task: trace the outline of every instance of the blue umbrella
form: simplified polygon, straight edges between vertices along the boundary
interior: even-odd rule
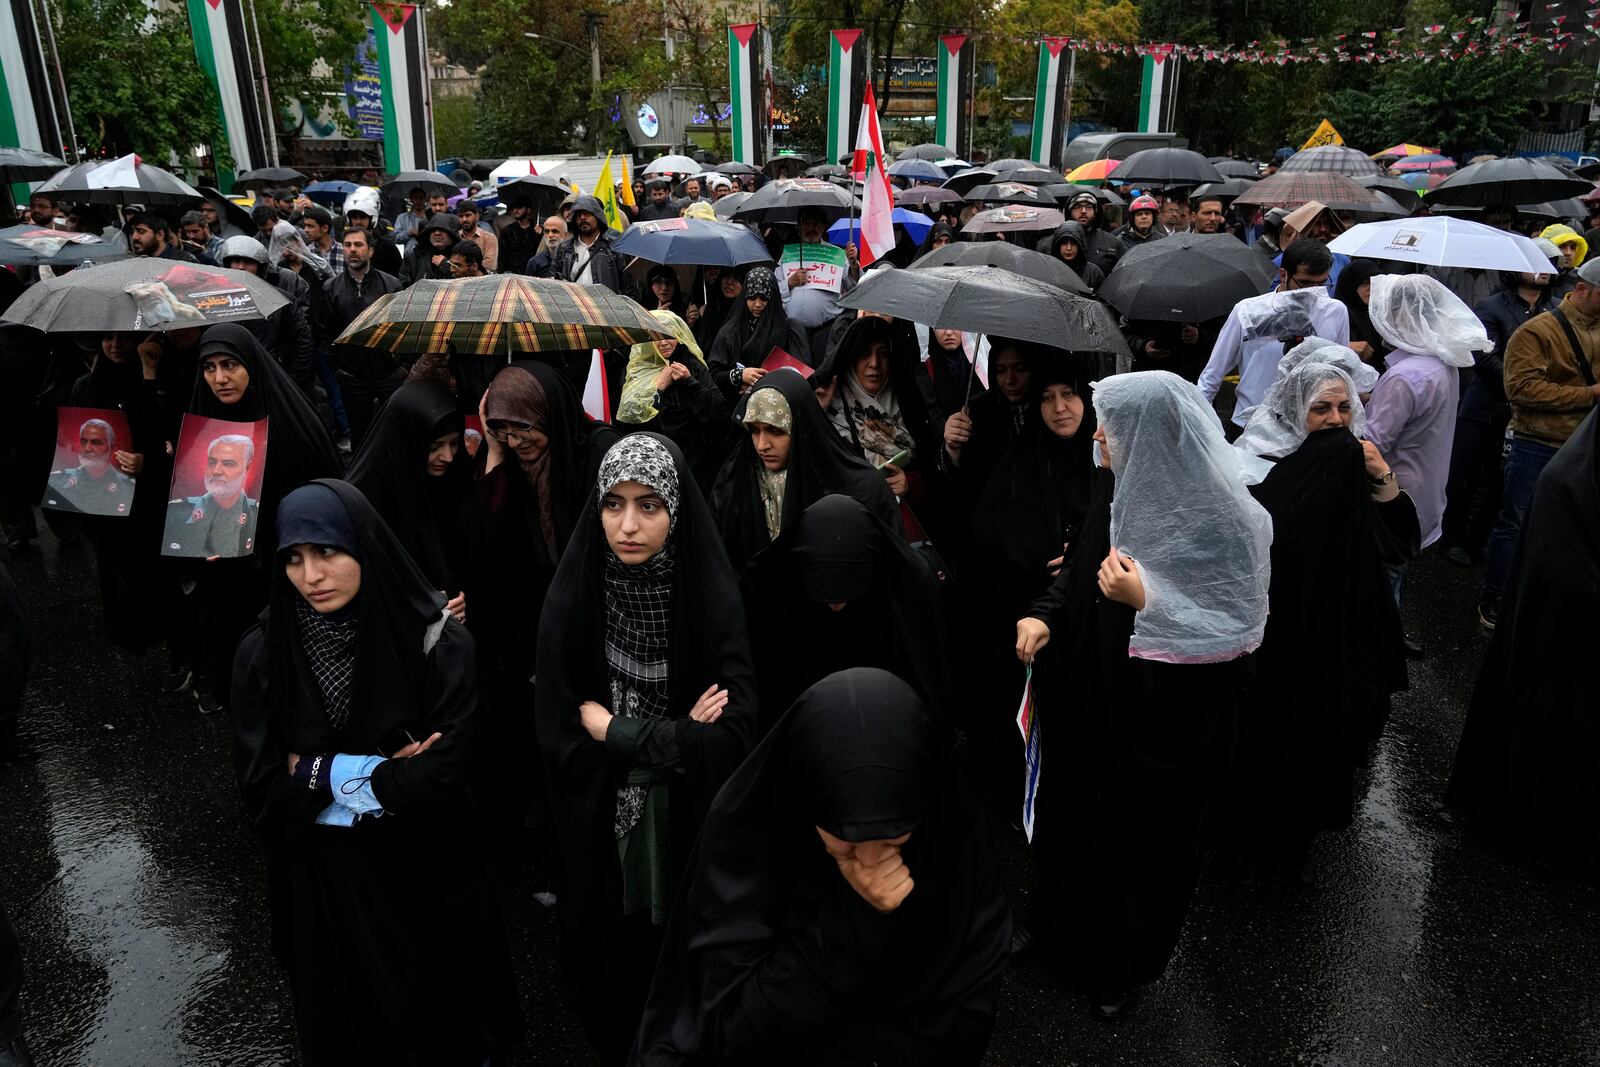
[[[635,224],[614,241],[616,251],[653,263],[679,265],[707,265],[730,266],[771,262],[771,257],[764,244],[749,227],[742,224],[693,218],[680,218]]]
[[[926,215],[903,208],[895,208],[892,215],[892,224],[904,226],[908,236],[917,244],[921,244],[934,224],[934,220]],[[860,221],[858,217],[853,219],[840,219],[829,228],[827,235],[830,242],[842,247],[849,243],[859,243],[858,235],[860,228]]]
[[[886,172],[891,176],[916,181],[929,181],[942,184],[948,176],[943,169],[928,160],[909,158],[892,163]]]
[[[343,180],[331,180],[310,183],[303,188],[303,193],[315,202],[338,209],[341,209],[347,195],[359,187],[356,183]]]

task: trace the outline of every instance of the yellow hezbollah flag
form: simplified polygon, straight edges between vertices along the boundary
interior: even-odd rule
[[[621,203],[637,210],[638,206],[632,188],[628,165],[627,156],[621,158],[622,177],[620,187],[620,199]]]
[[[610,228],[620,231],[625,229],[627,225],[622,216],[618,203],[616,189],[611,170],[611,159],[612,153],[608,152],[605,162],[597,179],[594,195],[600,202],[603,208],[606,222]]]
[[[1345,143],[1337,130],[1325,117],[1310,137],[1302,146],[1302,150],[1325,145],[1341,145]]]

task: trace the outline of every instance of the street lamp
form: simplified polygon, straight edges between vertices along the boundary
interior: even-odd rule
[[[599,28],[604,16],[597,11],[592,10],[584,12],[585,29],[589,39],[588,55],[590,60],[592,99],[594,111],[590,119],[590,136],[592,153],[598,155],[601,122],[603,113],[600,90],[601,77]],[[524,38],[546,41],[569,49],[580,54],[586,50],[570,42],[531,31],[523,31]]]

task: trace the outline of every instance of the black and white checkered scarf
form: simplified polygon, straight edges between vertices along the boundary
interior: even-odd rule
[[[335,620],[319,613],[304,600],[297,598],[296,607],[301,645],[324,700],[324,710],[331,724],[337,729],[342,729],[349,717],[352,689],[356,664],[359,617],[353,614],[347,618]]]

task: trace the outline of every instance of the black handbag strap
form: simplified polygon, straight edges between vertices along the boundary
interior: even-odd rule
[[[1587,385],[1593,387],[1596,383],[1595,374],[1573,326],[1560,307],[1558,306],[1550,310],[1553,316],[1562,329],[1568,341],[1578,368]]]

